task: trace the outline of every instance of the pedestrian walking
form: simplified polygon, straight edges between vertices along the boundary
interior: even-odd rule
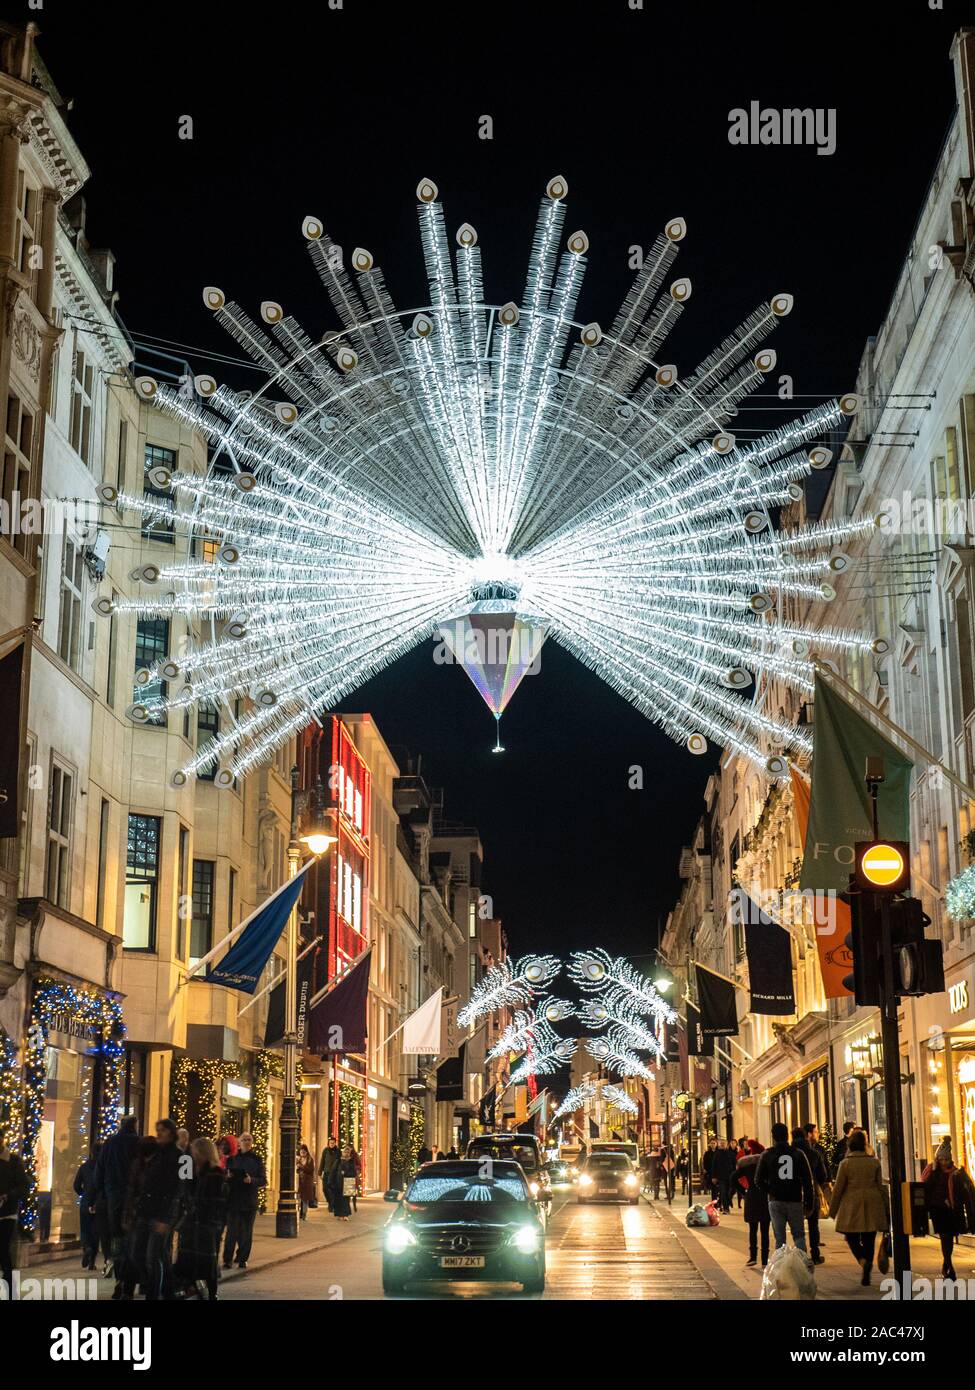
[[[842,1132],[842,1138],[838,1140],[834,1148],[831,1161],[832,1175],[835,1180],[841,1162],[846,1158],[849,1136],[857,1127],[852,1121],[843,1123]]]
[[[821,1253],[819,1224],[820,1216],[828,1213],[830,1188],[829,1175],[823,1151],[809,1141],[809,1126],[793,1131],[793,1145],[804,1153],[809,1164],[814,1184],[813,1205],[807,1216],[809,1239],[809,1253],[815,1265],[823,1264],[825,1260]],[[811,1131],[817,1131],[814,1124]]]
[[[74,1179],[73,1188],[78,1198],[80,1229],[79,1233],[82,1250],[82,1268],[95,1270],[99,1243],[99,1233],[96,1215],[96,1192],[95,1179],[98,1155],[102,1147],[102,1143],[96,1143],[88,1157],[82,1162]]]
[[[236,1135],[226,1134],[218,1140],[216,1145],[221,1166],[226,1171],[230,1160],[238,1154],[238,1140]]]
[[[6,1282],[8,1297],[13,1298],[13,1241],[16,1234],[17,1220],[22,1202],[26,1199],[29,1191],[29,1180],[20,1158],[11,1152],[4,1139],[0,1143],[0,1279]]]
[[[316,1171],[314,1158],[306,1144],[302,1142],[299,1147],[297,1165],[298,1191],[300,1214],[300,1220],[306,1220],[309,1207],[316,1205],[317,1191]]]
[[[174,1279],[182,1283],[204,1285],[209,1301],[216,1301],[219,1275],[218,1263],[221,1235],[224,1227],[229,1191],[229,1181],[216,1147],[210,1138],[198,1137],[189,1148],[195,1170],[185,1213],[179,1227],[179,1252],[174,1268]]]
[[[332,1175],[341,1158],[341,1151],[334,1135],[329,1135],[319,1168],[319,1172],[328,1208],[332,1213]],[[419,1160],[420,1164],[429,1160],[422,1157],[424,1151],[421,1147]]]
[[[755,1182],[756,1170],[764,1147],[758,1140],[742,1140],[742,1146],[746,1152],[737,1160],[736,1169],[739,1190],[743,1195],[743,1217],[749,1231],[749,1257],[745,1264],[752,1267],[757,1263],[760,1237],[762,1267],[768,1263],[769,1249],[770,1218],[767,1195]]]
[[[96,1161],[93,1187],[96,1210],[101,1226],[102,1244],[108,1261],[112,1264],[117,1286],[120,1286],[126,1257],[127,1229],[124,1223],[124,1211],[131,1180],[133,1165],[139,1140],[136,1117],[130,1114],[122,1120],[118,1131],[104,1142]]]
[[[946,1137],[938,1147],[933,1164],[926,1167],[921,1176],[927,1212],[935,1232],[940,1240],[943,1259],[942,1277],[953,1280],[957,1278],[953,1263],[953,1249],[957,1237],[962,1234],[975,1234],[975,1187],[965,1169],[954,1165],[950,1138]]]
[[[131,1241],[132,1261],[140,1276],[146,1299],[151,1302],[171,1297],[171,1277],[172,1235],[180,1215],[183,1192],[180,1165],[181,1156],[176,1141],[178,1126],[169,1118],[158,1121],[155,1127],[156,1143],[142,1174],[141,1189],[135,1204],[135,1218]]]
[[[352,1200],[356,1192],[357,1178],[357,1161],[353,1150],[349,1144],[342,1147],[340,1159],[331,1172],[332,1196],[331,1208],[334,1216],[340,1220],[347,1221],[351,1218]]]
[[[140,1254],[135,1247],[136,1214],[143,1189],[148,1166],[157,1148],[156,1138],[152,1136],[137,1137],[126,1184],[120,1218],[120,1227],[122,1234],[121,1254],[113,1259],[116,1284],[112,1297],[116,1299],[131,1300],[138,1286],[145,1287],[148,1277],[143,1264],[136,1259]]]
[[[847,1155],[840,1164],[833,1188],[828,1214],[834,1218],[836,1230],[843,1234],[851,1251],[862,1268],[862,1285],[869,1285],[875,1250],[877,1231],[886,1232],[889,1226],[889,1213],[886,1187],[883,1182],[880,1162],[867,1152],[867,1137],[864,1131],[854,1129],[848,1136]]]
[[[772,1126],[772,1146],[761,1154],[755,1173],[755,1184],[766,1194],[776,1250],[786,1244],[786,1227],[790,1230],[796,1247],[806,1253],[804,1214],[812,1208],[814,1197],[812,1173],[805,1154],[790,1144],[788,1127],[780,1122]]]
[[[716,1181],[713,1176],[714,1157],[717,1150],[717,1139],[710,1139],[701,1163],[701,1190],[709,1192],[712,1200],[716,1199],[718,1194]]]
[[[648,1154],[646,1171],[647,1177],[647,1187],[652,1193],[655,1199],[659,1199],[660,1175],[660,1167],[659,1150],[655,1149]]]
[[[727,1139],[718,1139],[716,1148],[713,1152],[710,1176],[713,1187],[716,1187],[720,1210],[724,1215],[731,1212],[731,1189],[736,1163],[736,1151],[730,1147]]]
[[[260,1199],[260,1190],[268,1185],[264,1163],[253,1150],[253,1138],[248,1132],[239,1136],[238,1151],[227,1163],[227,1174],[230,1185],[226,1233],[223,1252],[223,1268],[231,1268],[235,1261],[240,1269],[246,1268],[252,1248],[253,1230]]]
[[[361,1157],[351,1144],[349,1147],[354,1166],[354,1173],[356,1181],[354,1190],[351,1195],[351,1203],[353,1211],[357,1213],[357,1199],[361,1189],[362,1162]],[[439,1160],[446,1161],[447,1156],[442,1150],[438,1155]]]
[[[681,1183],[681,1189],[682,1195],[687,1195],[689,1175],[689,1160],[688,1151],[682,1147],[677,1159],[676,1171]]]

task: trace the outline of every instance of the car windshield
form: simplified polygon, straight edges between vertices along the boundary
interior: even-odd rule
[[[469,1147],[468,1156],[472,1158],[488,1157],[497,1160],[509,1160],[520,1164],[525,1172],[531,1174],[538,1170],[538,1159],[536,1151],[532,1145],[514,1142],[509,1144],[488,1140],[475,1143]]]
[[[513,1171],[486,1176],[473,1168],[466,1171],[443,1172],[444,1164],[438,1164],[436,1171],[419,1173],[412,1181],[406,1193],[407,1204],[418,1205],[446,1202],[499,1203],[528,1202],[529,1195],[523,1179]]]
[[[617,1153],[598,1153],[590,1156],[586,1165],[587,1170],[610,1171],[629,1171],[631,1167],[630,1160],[625,1154]]]

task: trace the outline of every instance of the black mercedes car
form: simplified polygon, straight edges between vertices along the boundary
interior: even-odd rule
[[[544,1225],[521,1167],[516,1162],[488,1159],[432,1162],[420,1168],[404,1192],[389,1190],[384,1199],[397,1205],[383,1231],[383,1286],[385,1293],[401,1293],[410,1280],[489,1280],[521,1283],[526,1293],[542,1293],[545,1283]]]

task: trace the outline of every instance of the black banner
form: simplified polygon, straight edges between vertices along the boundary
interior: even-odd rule
[[[18,802],[20,755],[20,711],[24,645],[22,641],[17,647],[0,660],[0,709],[4,713],[0,730],[0,838],[15,837],[19,832]]]
[[[720,1036],[737,1035],[738,1027],[735,999],[735,986],[723,978],[696,964],[697,989],[700,1011],[700,1029],[705,1038]]]
[[[436,1101],[464,1100],[464,1070],[466,1042],[461,1044],[457,1057],[446,1059],[436,1070]]]
[[[307,1027],[307,1006],[313,989],[314,964],[317,951],[313,949],[298,962],[297,979],[297,1019],[300,1044],[304,1045]],[[283,978],[270,992],[264,1044],[266,1048],[274,1047],[283,1040],[285,1032],[285,982]]]
[[[701,1029],[700,1020],[700,1013],[696,1005],[687,1000],[687,1025],[688,1055],[698,1057],[714,1057],[714,1036],[705,1037]]]
[[[481,1099],[479,1105],[479,1124],[492,1131],[496,1123],[495,1114],[497,1092],[497,1087],[493,1086]]]
[[[789,933],[760,910],[750,897],[742,892],[739,900],[745,914],[744,930],[750,989],[750,1011],[757,1014],[787,1016],[797,1012],[793,986],[791,943]]]

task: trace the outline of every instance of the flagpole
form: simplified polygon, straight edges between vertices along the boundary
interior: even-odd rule
[[[892,733],[906,743],[932,767],[937,769],[960,791],[970,800],[975,800],[975,789],[959,777],[928,749],[917,741],[900,726],[868,701],[838,674],[821,662],[814,660],[812,664],[817,672],[825,679],[827,684],[839,686],[852,701],[869,715],[881,722]]]

